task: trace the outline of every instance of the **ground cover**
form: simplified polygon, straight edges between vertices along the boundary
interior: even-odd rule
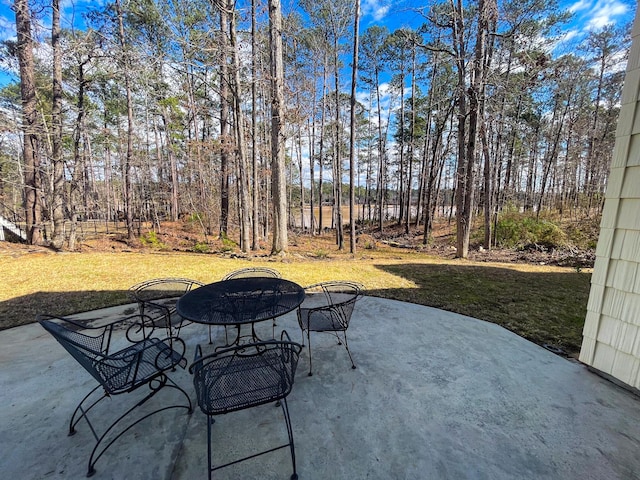
[[[368,294],[441,308],[499,324],[530,340],[570,356],[578,355],[588,297],[591,269],[582,263],[562,267],[552,252],[534,251],[525,259],[522,252],[489,252],[473,249],[472,260],[455,259],[448,238],[427,250],[399,236],[390,241],[368,234],[360,235],[357,253],[338,252],[332,235],[317,237],[291,234],[289,255],[270,258],[266,249],[256,254],[245,255],[221,241],[218,246],[210,242],[206,253],[197,253],[175,245],[184,243],[184,233],[166,230],[147,245],[126,243],[116,234],[83,240],[80,252],[55,252],[49,249],[0,242],[0,255],[5,281],[0,286],[0,329],[31,323],[38,313],[67,314],[131,302],[127,293],[129,286],[149,278],[175,276],[192,278],[205,282],[217,281],[229,271],[247,266],[267,266],[278,269],[284,277],[304,285],[328,279],[351,279],[365,284]]]

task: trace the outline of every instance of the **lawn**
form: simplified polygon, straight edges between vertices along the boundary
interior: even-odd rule
[[[287,256],[274,258],[263,255],[246,258],[234,258],[230,255],[165,252],[150,250],[109,252],[55,253],[45,249],[2,249],[0,255],[5,280],[0,286],[0,330],[33,322],[38,312],[65,315],[130,302],[127,291],[130,286],[142,280],[158,277],[185,277],[207,282],[217,281],[229,271],[248,266],[267,266],[279,270],[283,277],[304,285],[331,279],[347,279],[362,282],[370,295],[405,301],[444,309],[498,324],[536,343],[560,349],[573,357],[579,353],[591,277],[590,271],[540,265],[478,262],[455,259],[444,259],[419,252],[380,246],[374,249],[362,249],[355,255],[336,252],[329,242],[328,246],[320,248],[301,245]]]

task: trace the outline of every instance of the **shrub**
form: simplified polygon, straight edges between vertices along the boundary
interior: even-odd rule
[[[196,253],[209,253],[210,249],[208,244],[205,242],[198,242],[192,247],[192,251]]]
[[[595,249],[597,244],[599,232],[600,216],[595,216],[597,217],[577,221],[569,225],[566,229],[567,235],[572,244],[579,248],[586,249]]]
[[[501,218],[498,222],[496,228],[496,241],[499,246],[508,248],[519,247],[531,244],[542,244],[551,247],[559,247],[567,244],[567,236],[558,225],[551,221],[543,219],[539,219],[531,215],[523,215],[510,213]]]
[[[358,236],[357,241],[362,247],[363,248],[369,250],[374,250],[377,248],[377,244],[374,238],[370,235],[364,234],[362,234]]]
[[[222,251],[224,252],[228,252],[232,251],[237,247],[237,243],[235,242],[231,239],[225,234],[223,234],[221,239],[222,241]]]
[[[140,239],[142,245],[152,248],[157,249],[163,250],[168,249],[168,246],[160,241],[155,231],[149,231],[141,236]]]
[[[188,221],[191,222],[198,222],[198,223],[202,221],[202,216],[201,214],[196,212],[197,213],[191,213],[188,218]]]

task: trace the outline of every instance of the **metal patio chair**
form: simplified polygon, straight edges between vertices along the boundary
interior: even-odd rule
[[[167,376],[166,372],[177,367],[186,368],[185,343],[179,338],[159,338],[155,336],[153,320],[142,315],[136,315],[119,319],[102,326],[90,327],[67,318],[50,315],[38,315],[38,321],[80,364],[98,383],[80,402],[71,416],[68,435],[73,435],[80,420],[85,419],[96,441],[89,457],[87,478],[95,473],[95,464],[111,445],[134,426],[143,420],[162,411],[175,408],[186,408],[190,415],[193,410],[189,395]],[[116,395],[131,393],[145,385],[149,390],[142,399],[137,394],[131,407],[118,416],[100,435],[87,415],[104,399]],[[134,420],[129,415],[156,395],[164,387],[175,389],[185,396],[185,404],[164,405]],[[125,339],[127,345],[114,351],[113,344],[120,345]],[[124,333],[124,338],[114,338],[114,332]]]
[[[189,370],[192,374],[199,407],[207,417],[207,443],[208,479],[212,479],[212,472],[222,468],[284,448],[289,447],[293,466],[293,473],[290,478],[294,480],[298,478],[295,459],[295,452],[291,422],[286,398],[292,390],[298,360],[302,345],[291,341],[287,333],[283,331],[280,339],[241,345],[225,349],[203,357],[200,345],[196,349],[196,356]],[[214,416],[249,408],[277,401],[282,408],[288,436],[288,443],[217,466],[212,465],[212,427],[215,422]]]
[[[222,279],[223,281],[239,278],[270,277],[268,278],[282,278],[280,272],[272,268],[266,267],[246,267],[227,273]],[[274,318],[272,322],[272,337],[275,338],[276,319]],[[255,327],[252,324],[252,329]]]
[[[155,320],[162,319],[167,330],[169,336],[179,336],[182,327],[191,323],[183,319],[176,311],[176,304],[178,299],[187,292],[204,284],[195,280],[184,278],[156,278],[141,282],[129,288],[129,294],[133,301],[137,302],[141,314],[149,316]],[[211,344],[211,327],[209,327],[209,338]]]
[[[262,277],[281,278],[281,274],[277,270],[267,267],[248,267],[236,270],[235,270],[226,274],[221,280],[228,280],[236,278],[245,278]]]
[[[347,342],[347,331],[356,301],[363,295],[363,286],[359,283],[348,281],[327,281],[305,287],[305,299],[298,309],[298,321],[302,332],[304,345],[304,333],[306,333],[309,356],[309,376],[312,376],[311,332],[327,332],[335,335],[339,345],[344,345],[352,365],[352,370],[356,368]]]

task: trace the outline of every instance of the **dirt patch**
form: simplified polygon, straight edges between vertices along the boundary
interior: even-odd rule
[[[44,246],[30,245],[5,241],[0,241],[0,256],[21,257],[19,256],[38,254],[42,255],[53,254],[54,252],[50,249]]]

